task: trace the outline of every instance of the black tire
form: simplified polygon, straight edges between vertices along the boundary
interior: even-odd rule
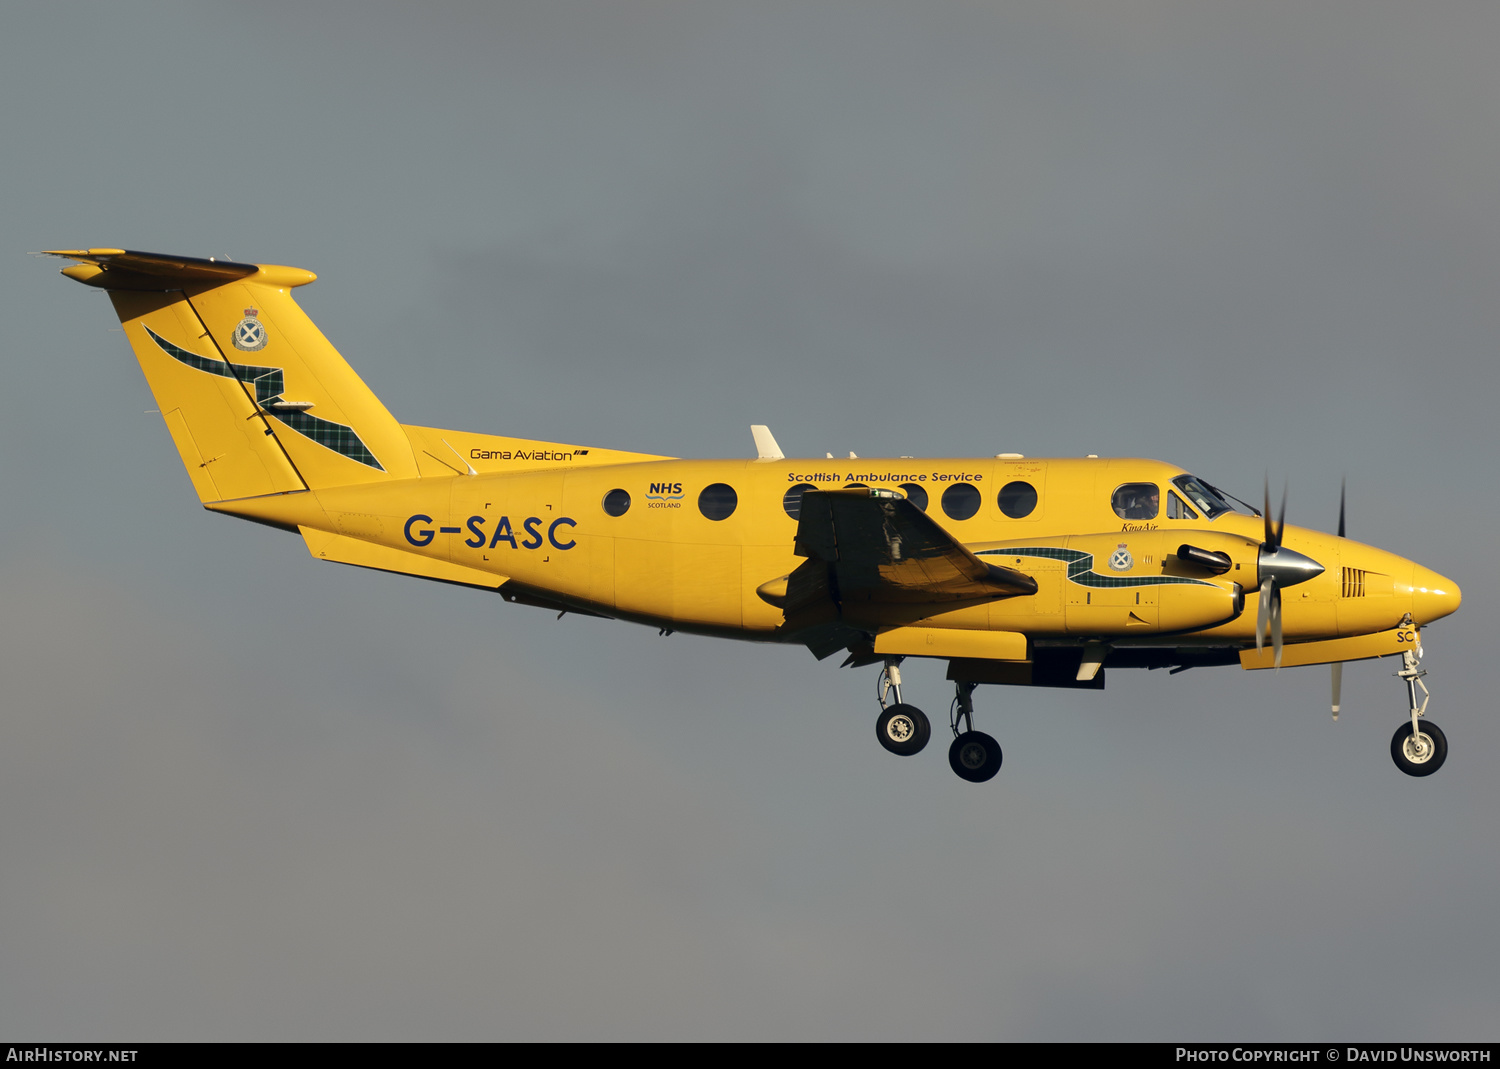
[[[1449,749],[1445,735],[1437,725],[1423,719],[1421,723],[1421,733],[1430,744],[1427,756],[1418,753],[1412,739],[1412,725],[1409,720],[1403,723],[1393,735],[1390,748],[1393,761],[1402,772],[1412,777],[1421,777],[1433,774],[1444,764]]]
[[[994,738],[983,732],[971,731],[959,735],[950,747],[949,756],[950,765],[955,773],[964,780],[977,783],[984,782],[994,777],[1001,767],[1003,756],[1001,748]]]
[[[928,718],[920,709],[905,703],[893,705],[882,712],[877,722],[877,737],[881,745],[890,752],[902,756],[914,755],[924,748],[931,736],[931,726]]]

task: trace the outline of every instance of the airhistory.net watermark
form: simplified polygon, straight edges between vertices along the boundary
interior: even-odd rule
[[[38,1046],[29,1047],[11,1047],[7,1048],[6,1062],[135,1062],[138,1049],[105,1048],[99,1049]]]

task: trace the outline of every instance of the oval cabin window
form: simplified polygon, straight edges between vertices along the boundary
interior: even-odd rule
[[[730,485],[722,483],[715,483],[704,488],[699,495],[698,504],[701,513],[710,520],[719,521],[727,518],[734,513],[737,507],[737,493]]]
[[[1008,517],[1019,519],[1030,515],[1036,508],[1038,497],[1035,487],[1024,481],[1011,481],[1001,489],[998,496],[998,505],[1002,513]]]
[[[974,516],[980,507],[981,496],[977,488],[968,483],[955,483],[946,489],[941,498],[942,509],[947,516],[956,520],[965,520]]]
[[[610,516],[617,517],[624,515],[630,509],[631,501],[629,493],[621,488],[611,489],[605,496],[602,505],[604,511]]]
[[[811,484],[799,483],[788,489],[783,497],[782,506],[787,516],[794,520],[799,520],[803,494],[808,490],[814,488]]]

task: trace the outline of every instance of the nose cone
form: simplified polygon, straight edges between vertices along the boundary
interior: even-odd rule
[[[1461,591],[1454,581],[1417,564],[1413,569],[1411,593],[1413,618],[1418,625],[1425,625],[1450,614],[1457,610],[1461,601]]]

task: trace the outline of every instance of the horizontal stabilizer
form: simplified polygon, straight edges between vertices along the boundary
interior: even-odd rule
[[[507,577],[424,556],[413,554],[354,538],[301,526],[300,530],[314,558],[367,568],[494,591],[507,581]]]
[[[75,264],[61,272],[69,277],[89,285],[104,289],[160,291],[178,288],[187,284],[220,284],[261,274],[261,281],[280,286],[294,287],[315,281],[316,274],[302,269],[118,249],[92,248],[79,250],[47,250],[44,254],[75,260]]]

